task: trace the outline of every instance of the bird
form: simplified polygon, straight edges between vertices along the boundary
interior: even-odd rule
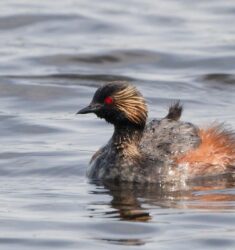
[[[136,87],[126,82],[116,81],[104,84],[97,89],[90,104],[86,107],[78,111],[77,114],[82,114],[93,113],[98,117],[105,120],[114,126],[114,131],[111,139],[92,156],[87,172],[88,179],[99,180],[114,182],[149,183],[184,181],[192,180],[196,178],[221,175],[229,173],[235,173],[235,133],[222,123],[213,123],[206,127],[201,128],[189,122],[181,121],[181,116],[183,111],[183,107],[179,100],[175,102],[169,107],[167,115],[160,119],[154,119],[148,122],[148,109],[147,104],[143,96]]]

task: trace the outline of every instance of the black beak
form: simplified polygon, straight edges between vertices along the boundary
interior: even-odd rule
[[[90,105],[78,111],[76,114],[81,114],[94,113],[100,109],[101,107],[101,105],[99,104],[90,104]]]

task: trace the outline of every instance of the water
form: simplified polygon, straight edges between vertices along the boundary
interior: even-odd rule
[[[147,99],[150,111],[150,118],[164,116],[172,99],[181,99],[185,107],[183,119],[202,125],[216,120],[226,122],[235,130],[235,70],[235,30],[234,23],[235,1],[186,1],[182,0],[140,1],[102,1],[96,2],[88,0],[48,1],[2,0],[0,18],[0,132],[1,139],[0,165],[0,247],[5,250],[12,249],[153,249],[235,249],[235,192],[234,183],[225,179],[202,182],[182,189],[164,186],[152,188],[131,187],[127,185],[115,186],[104,186],[99,183],[90,183],[85,177],[86,166],[93,152],[108,140],[112,132],[112,127],[91,115],[77,117],[75,113],[89,102],[96,88],[105,81],[114,80],[127,80],[137,86]]]

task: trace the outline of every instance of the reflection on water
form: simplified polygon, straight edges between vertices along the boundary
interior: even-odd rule
[[[91,183],[99,188],[102,187],[101,192],[93,191],[97,195],[105,193],[111,195],[112,199],[110,205],[111,211],[104,212],[103,216],[107,218],[115,218],[128,221],[149,221],[152,219],[151,215],[146,206],[157,206],[161,208],[195,209],[216,210],[231,209],[231,210],[235,209],[235,194],[232,192],[228,192],[235,186],[234,177],[230,175],[225,175],[216,177],[203,179],[188,183],[187,185],[178,183],[170,183],[150,184],[146,185],[126,183],[103,183],[100,181],[92,181]],[[89,207],[92,215],[96,216],[95,204]]]
[[[234,211],[235,207],[235,194],[233,191],[234,185],[234,177],[228,176],[220,176],[220,177],[203,180],[198,180],[185,186],[180,188],[178,184],[168,184],[162,185],[158,184],[150,185],[144,185],[125,183],[119,183],[115,184],[111,183],[92,182],[91,184],[95,187],[91,194],[101,196],[99,202],[90,202],[88,211],[91,218],[101,218],[111,220],[117,220],[129,222],[135,222],[140,231],[145,232],[149,229],[145,229],[142,223],[145,222],[158,222],[159,216],[164,215],[170,215],[173,208],[178,213],[187,213],[188,209],[189,214],[193,211],[207,211],[207,213],[217,213]],[[128,226],[124,225],[125,229],[118,229],[117,230],[118,225],[113,225],[115,229],[111,229],[119,231],[107,238],[102,238],[96,237],[96,240],[100,240],[115,244],[124,245],[144,245],[149,242],[153,241],[152,237],[143,237],[135,238],[132,234],[128,233]],[[110,202],[102,202],[101,200],[104,194],[109,195],[110,197]],[[135,225],[134,228],[129,228],[132,232],[136,230]],[[100,210],[101,206],[105,206],[105,209]],[[136,231],[135,234],[139,235]]]

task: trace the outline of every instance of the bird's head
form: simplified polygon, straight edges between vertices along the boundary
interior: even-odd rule
[[[142,128],[145,126],[146,121],[148,112],[146,103],[143,97],[139,91],[135,87],[123,82],[112,82],[99,87],[95,93],[91,102],[88,106],[80,110],[77,114],[95,113],[98,117],[103,118],[108,122],[113,124],[116,126],[130,125]]]

